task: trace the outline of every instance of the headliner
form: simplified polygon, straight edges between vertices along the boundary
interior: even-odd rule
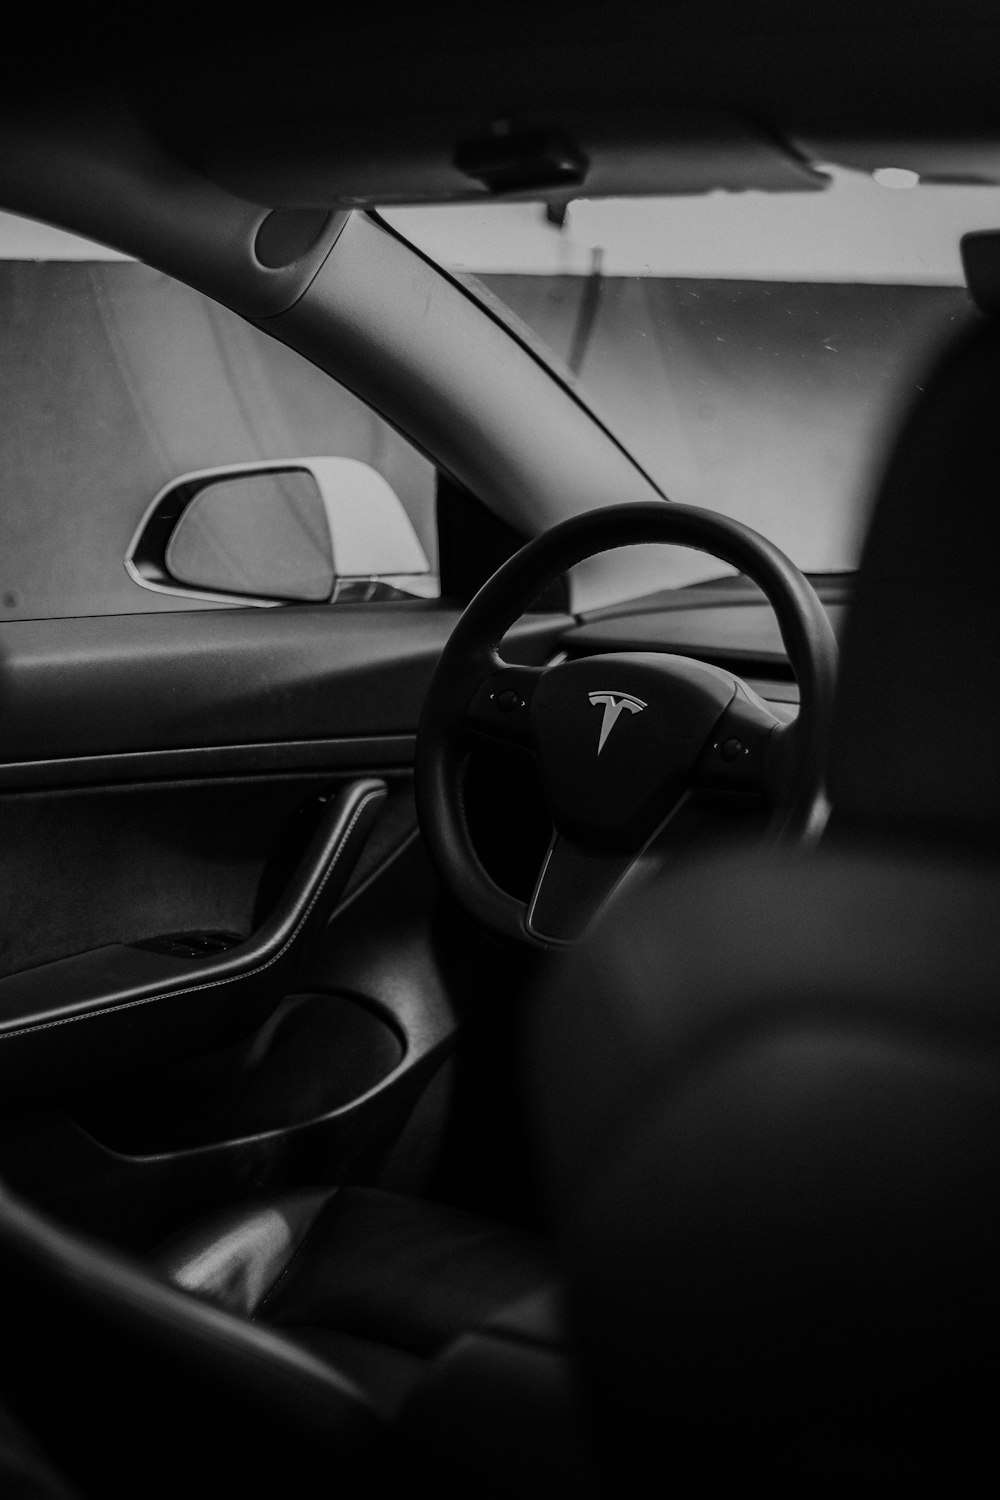
[[[261,26],[255,13],[172,9],[169,34],[136,36],[79,18],[56,41],[38,34],[45,67],[24,68],[25,47],[10,49],[3,65],[4,111],[16,117],[26,107],[71,118],[115,104],[137,117],[167,157],[244,199],[270,206],[475,200],[487,190],[454,167],[459,144],[488,138],[499,120],[515,131],[558,131],[584,152],[589,164],[582,190],[588,195],[754,188],[776,191],[823,186],[816,162],[870,168],[891,162],[937,179],[1000,182],[1000,16],[993,0],[753,0],[677,0],[659,6],[634,0],[550,0],[544,5],[487,0],[481,5],[426,4],[402,17],[378,7],[320,22],[295,12],[285,33],[276,18]],[[523,196],[559,198],[576,191],[528,187]]]

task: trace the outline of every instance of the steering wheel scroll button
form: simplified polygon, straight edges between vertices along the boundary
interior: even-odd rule
[[[512,740],[525,745],[529,742],[530,721],[528,711],[536,685],[543,668],[511,666],[502,668],[484,677],[474,692],[465,714],[466,727],[482,734],[505,740]]]
[[[734,790],[757,792],[767,790],[766,755],[773,731],[779,722],[756,695],[741,682],[735,678],[736,695],[715,726],[695,768],[695,784],[707,789]]]

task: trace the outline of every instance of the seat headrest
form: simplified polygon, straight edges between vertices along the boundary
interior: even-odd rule
[[[856,596],[846,629],[829,768],[830,796],[841,828],[994,844],[1000,828],[1000,325],[981,321],[941,358],[900,432],[883,478],[863,555]]]

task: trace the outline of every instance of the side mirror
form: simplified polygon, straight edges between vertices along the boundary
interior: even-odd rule
[[[262,605],[290,602],[325,602],[340,598],[395,597],[428,593],[430,565],[401,502],[387,481],[367,464],[348,458],[310,458],[236,465],[194,472],[175,480],[157,495],[139,526],[124,562],[134,581],[158,591],[226,601],[236,598]]]

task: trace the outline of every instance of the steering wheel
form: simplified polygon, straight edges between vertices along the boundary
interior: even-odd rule
[[[827,615],[810,584],[785,555],[748,526],[710,511],[664,501],[608,507],[570,518],[527,544],[492,576],[467,607],[441,654],[427,693],[418,732],[415,775],[418,814],[427,849],[442,880],[473,920],[496,936],[544,948],[576,941],[653,840],[669,839],[670,822],[691,791],[703,788],[761,793],[769,807],[771,829],[786,840],[809,838],[822,804],[822,767],[836,675],[837,648]],[[792,723],[781,722],[745,683],[725,670],[687,657],[651,652],[601,654],[535,668],[504,663],[497,648],[505,633],[549,584],[568,568],[599,552],[643,543],[666,543],[704,551],[732,565],[759,585],[773,608],[800,693],[799,717]],[[553,825],[552,841],[527,904],[499,888],[484,870],[471,840],[462,800],[463,764],[476,735],[531,750],[537,759]]]

